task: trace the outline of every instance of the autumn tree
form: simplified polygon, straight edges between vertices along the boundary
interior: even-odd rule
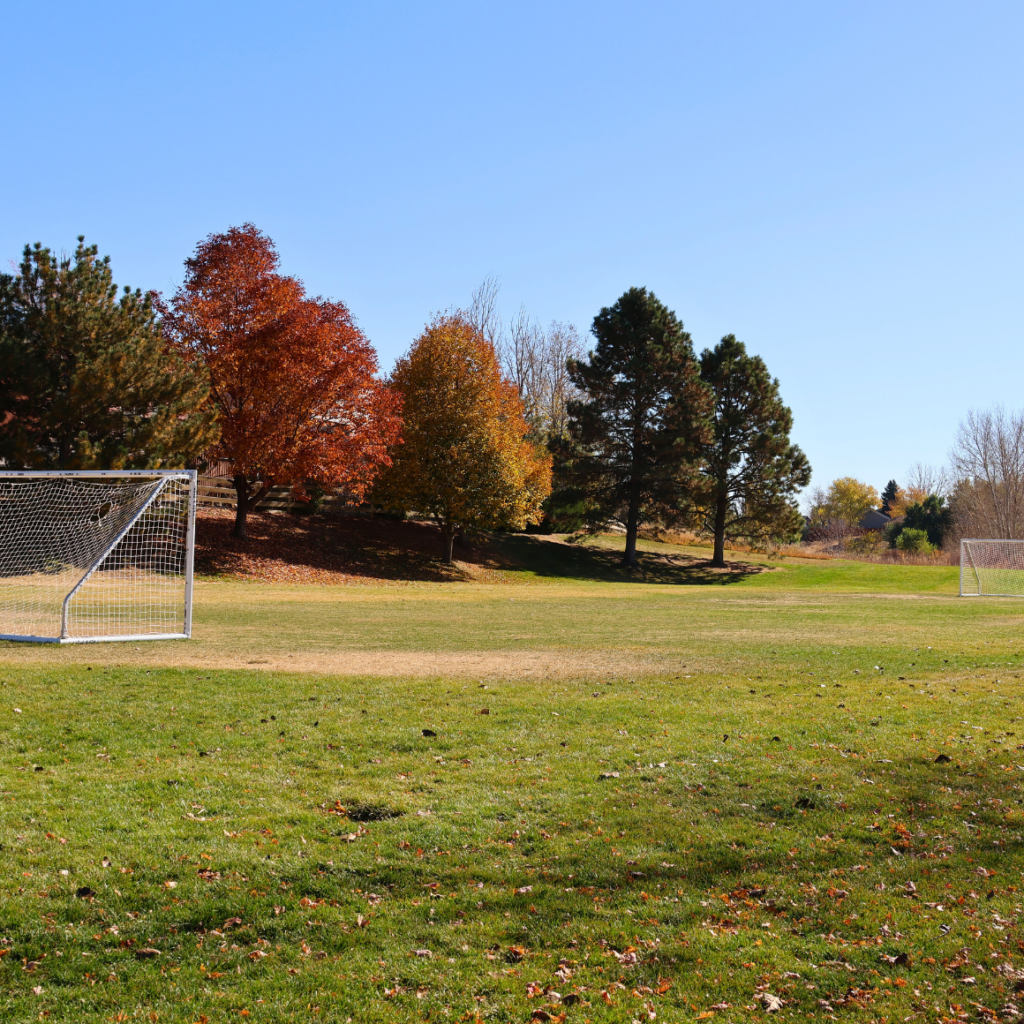
[[[906,487],[897,486],[893,497],[887,498],[890,489],[888,485],[882,495],[883,503],[882,508],[894,518],[905,516],[910,507],[922,504],[929,496],[934,495],[945,497],[949,488],[949,480],[946,470],[917,462],[907,473],[908,482]],[[890,485],[896,483],[890,480]]]
[[[787,535],[799,529],[801,518],[792,496],[809,482],[811,469],[803,451],[789,440],[793,413],[781,402],[778,380],[771,377],[762,358],[748,354],[744,344],[729,334],[713,349],[704,350],[700,358],[700,374],[712,397],[711,429],[706,442],[700,446],[707,491],[698,505],[701,523],[714,537],[712,566],[723,567],[725,533],[752,536]]]
[[[879,497],[875,488],[852,477],[844,477],[833,480],[826,491],[816,490],[811,496],[811,526],[824,527],[831,523],[845,530],[853,529],[867,511],[875,507]]]
[[[216,418],[207,405],[209,390],[202,368],[190,367],[163,337],[152,295],[125,287],[119,297],[108,257],[98,258],[98,249],[80,238],[73,256],[57,256],[40,244],[25,247],[18,274],[0,274],[0,464],[10,468],[55,469],[108,469],[181,467],[196,459],[217,437]]]
[[[584,397],[569,403],[569,432],[573,450],[566,472],[587,500],[595,524],[620,516],[627,526],[623,564],[635,565],[637,531],[642,521],[670,522],[684,514],[699,486],[700,446],[709,439],[711,401],[694,356],[691,339],[676,315],[644,288],[629,288],[613,306],[602,309],[592,323],[596,346],[587,359],[570,360],[568,376]]]
[[[361,499],[380,469],[390,464],[389,449],[401,430],[398,398],[376,378],[376,354],[343,303],[307,296],[300,280],[279,273],[279,258],[271,240],[250,223],[204,239],[187,263],[185,280],[165,310],[164,322],[183,355],[208,373],[222,439],[210,454],[232,461],[237,502],[234,537],[246,537],[246,514],[275,483],[288,482],[300,493],[306,481],[344,490],[351,496]]]
[[[527,439],[529,429],[515,385],[503,378],[493,346],[463,312],[436,316],[394,369],[388,383],[401,398],[403,411],[402,443],[393,450],[391,467],[384,472],[374,491],[374,499],[388,506],[430,514],[442,530],[444,560],[451,563],[454,538],[464,528],[521,528],[542,518],[541,505],[550,488],[550,458]]]

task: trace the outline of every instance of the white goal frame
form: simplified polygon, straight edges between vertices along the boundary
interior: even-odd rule
[[[1024,597],[1024,540],[968,538],[960,540],[960,596],[985,596]],[[1017,565],[984,565],[978,557],[979,551],[971,545],[988,545],[1002,548],[1005,559],[1013,561]],[[1007,590],[1005,573],[1020,573],[1021,589],[1014,593]]]
[[[7,470],[0,468],[0,495],[4,484],[19,481],[129,481],[139,483],[154,481],[153,489],[138,506],[130,510],[116,533],[87,555],[86,564],[62,566],[66,577],[79,576],[60,600],[58,635],[35,635],[3,630],[8,616],[15,616],[11,595],[17,593],[18,581],[5,585],[5,580],[17,572],[18,564],[10,551],[0,550],[0,640],[63,644],[97,642],[182,639],[191,638],[194,579],[195,524],[199,473],[195,470],[53,470],[49,471]],[[147,512],[160,508],[157,499],[175,487],[175,499],[186,517],[182,535],[179,516],[177,530],[178,549],[172,569],[169,573],[149,572],[149,580],[161,579],[160,588],[170,591],[181,583],[180,600],[160,593],[161,619],[170,624],[170,608],[177,607],[174,617],[180,624],[180,630],[75,633],[70,614],[73,600],[104,566],[126,540],[131,541],[133,528],[145,529]],[[53,608],[46,607],[35,616],[52,615],[55,625],[58,618],[55,603]],[[128,619],[137,623],[141,616],[133,617],[129,614],[116,614],[118,620]],[[125,592],[121,605],[130,605],[134,595]],[[141,575],[135,566],[129,566],[127,574]],[[28,571],[37,578],[40,570]]]

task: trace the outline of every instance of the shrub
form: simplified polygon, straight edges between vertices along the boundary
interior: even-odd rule
[[[898,539],[905,526],[904,521],[892,521],[883,530],[883,536],[890,548],[896,548],[898,545]]]
[[[883,532],[878,530],[867,530],[857,536],[850,542],[849,547],[854,551],[869,554],[876,554],[879,550],[886,542]]]
[[[897,549],[905,553],[932,554],[936,550],[934,545],[929,542],[927,531],[910,527],[904,527],[897,538],[896,543]]]
[[[906,510],[904,520],[904,529],[913,529],[926,532],[929,544],[940,548],[951,521],[951,511],[946,505],[943,497],[933,494],[928,496],[921,502],[910,505]]]

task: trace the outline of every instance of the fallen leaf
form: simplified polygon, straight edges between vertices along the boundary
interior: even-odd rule
[[[903,952],[894,955],[880,954],[883,961],[892,965],[907,966],[911,963],[910,958],[907,953]]]

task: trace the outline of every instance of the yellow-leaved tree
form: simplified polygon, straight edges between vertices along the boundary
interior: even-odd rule
[[[843,477],[832,481],[825,493],[819,491],[812,495],[811,522],[813,526],[823,526],[829,522],[842,524],[846,527],[853,528],[868,510],[875,507],[879,502],[879,495],[875,488],[852,477]]]
[[[891,502],[889,512],[891,517],[894,518],[905,515],[908,507],[915,504],[920,504],[928,497],[929,493],[924,487],[910,485],[906,488],[898,487],[895,496]]]
[[[445,562],[451,562],[454,537],[466,527],[519,529],[542,520],[541,504],[550,491],[551,459],[526,438],[529,428],[517,388],[503,377],[493,346],[462,312],[435,316],[405,356],[398,361],[388,384],[402,399],[403,426],[401,440],[391,451],[392,464],[382,475],[374,489],[374,500],[389,507],[430,514],[441,529]]]

